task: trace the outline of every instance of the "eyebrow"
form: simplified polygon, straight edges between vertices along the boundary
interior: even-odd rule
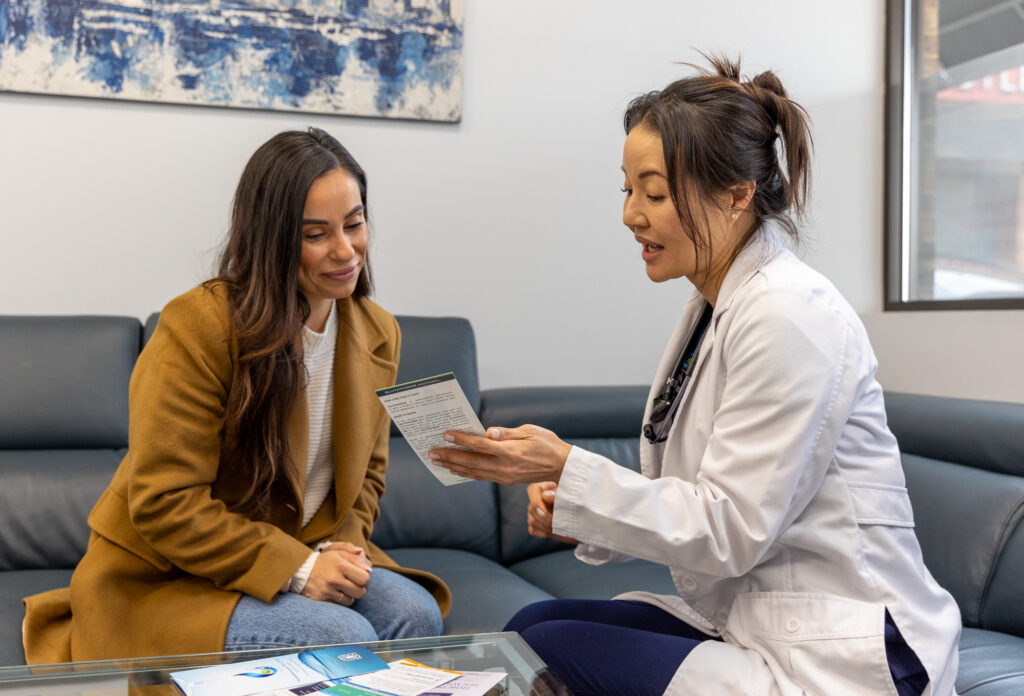
[[[327,225],[330,223],[326,220],[314,219],[301,219],[301,225]],[[346,214],[344,219],[347,219],[358,213],[363,212],[364,206],[361,204],[356,206]]]
[[[643,179],[652,176],[658,176],[662,178],[667,180],[667,176],[661,172],[656,170],[647,170],[637,175],[637,179]],[[626,173],[624,168],[620,167],[624,174]]]

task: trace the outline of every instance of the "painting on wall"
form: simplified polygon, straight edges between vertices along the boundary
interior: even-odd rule
[[[460,120],[464,0],[0,0],[0,90],[188,104],[445,121]]]

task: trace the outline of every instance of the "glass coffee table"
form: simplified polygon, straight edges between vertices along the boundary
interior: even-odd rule
[[[296,648],[284,649],[215,653],[0,668],[0,696],[180,696],[180,692],[170,683],[169,672],[196,667],[235,662],[295,652]],[[408,658],[431,666],[458,671],[499,671],[507,673],[507,677],[488,692],[488,696],[572,696],[517,633],[507,632],[361,643],[387,662]]]

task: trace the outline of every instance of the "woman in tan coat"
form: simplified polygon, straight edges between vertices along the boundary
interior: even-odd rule
[[[129,451],[89,517],[91,542],[68,587],[26,598],[25,647],[29,664],[52,662],[362,641],[438,634],[451,597],[442,580],[424,572],[399,567],[369,540],[385,484],[389,421],[373,390],[395,383],[400,337],[396,319],[368,299],[372,286],[367,254],[366,177],[348,151],[322,130],[275,135],[252,156],[236,190],[230,233],[217,277],[168,303],[131,379]]]

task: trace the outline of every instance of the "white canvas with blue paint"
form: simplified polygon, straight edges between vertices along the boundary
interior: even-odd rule
[[[192,104],[449,121],[458,121],[461,115],[463,0],[0,0],[0,90]]]

